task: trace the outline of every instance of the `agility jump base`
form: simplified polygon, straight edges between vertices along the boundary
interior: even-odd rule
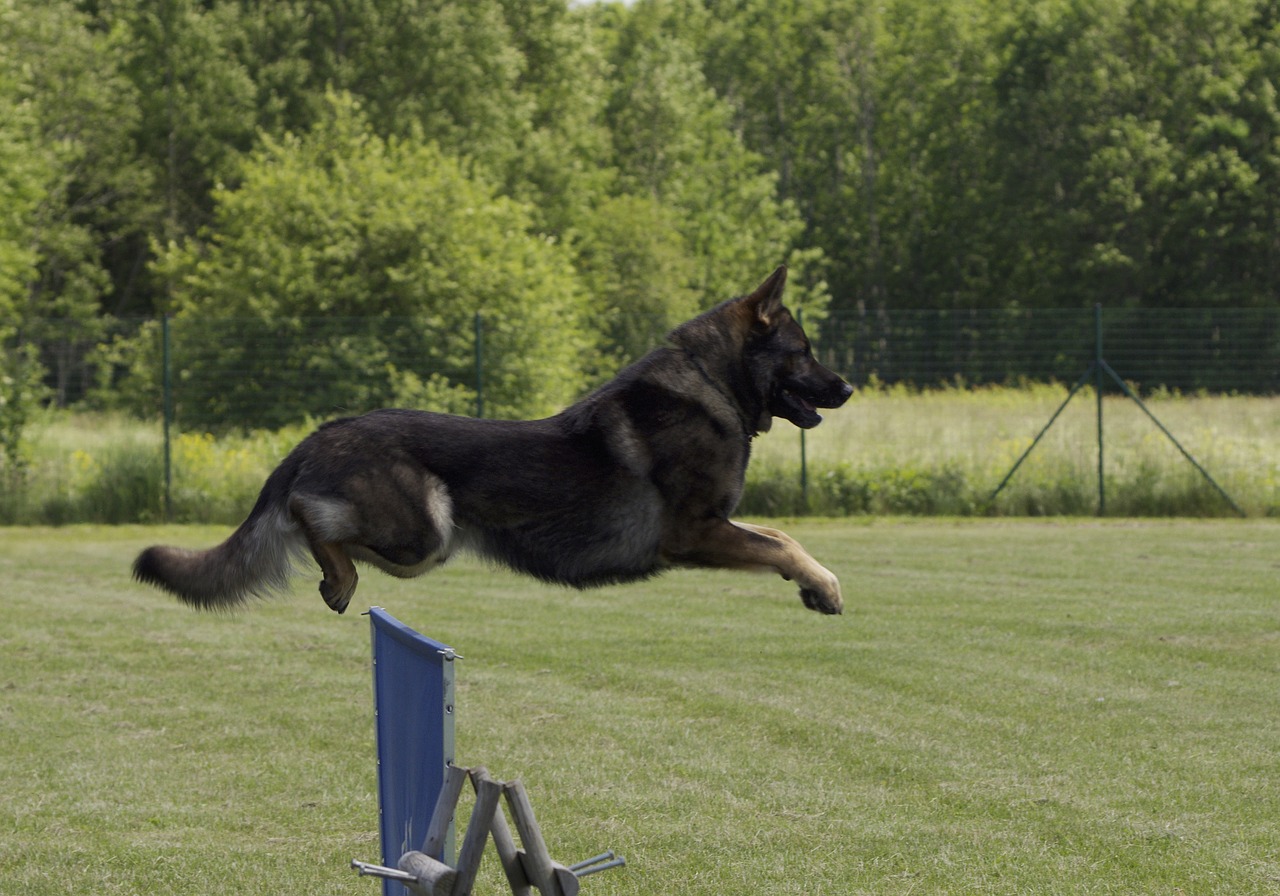
[[[544,896],[578,896],[581,877],[626,863],[610,851],[568,867],[551,860],[525,790],[519,781],[503,782],[493,779],[484,768],[465,769],[455,766],[450,769],[421,850],[412,850],[403,854],[394,868],[352,861],[352,867],[362,875],[373,875],[402,883],[417,896],[470,896],[484,848],[491,835],[513,896],[530,896],[533,886]],[[475,791],[475,802],[456,867],[432,857],[440,850],[464,784],[469,777]],[[500,805],[500,797],[505,799],[524,849],[518,849]]]
[[[383,878],[383,896],[470,896],[486,843],[492,838],[513,896],[530,896],[533,886],[544,896],[578,896],[581,877],[625,864],[612,850],[567,867],[551,860],[530,802],[520,781],[495,781],[484,768],[465,769],[454,764],[454,661],[461,658],[452,648],[418,633],[377,607],[369,610],[371,624],[382,865],[352,861],[351,866],[361,874]],[[476,798],[458,861],[453,863],[454,814],[466,780],[471,779]],[[524,849],[517,847],[500,804],[504,797]]]

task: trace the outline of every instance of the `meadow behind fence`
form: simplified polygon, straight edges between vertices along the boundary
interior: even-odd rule
[[[807,322],[820,357],[859,388],[851,402],[805,435],[783,422],[757,440],[742,511],[762,515],[822,514],[1081,515],[1099,510],[1097,385],[1103,386],[1103,481],[1108,515],[1234,515],[1233,508],[1146,415],[1113,384],[1092,377],[1063,409],[1068,391],[1100,354],[1241,510],[1253,516],[1280,516],[1280,310],[1047,310],[886,311],[837,315]],[[262,321],[133,320],[87,329],[47,321],[37,328],[45,408],[28,419],[16,460],[5,468],[0,523],[176,521],[232,523],[244,516],[268,472],[318,421],[389,405],[511,417],[555,411],[554,393],[580,394],[629,359],[603,353],[577,365],[578,382],[547,384],[504,349],[503,323],[476,314],[474,328],[444,333],[422,319],[302,319],[266,326]],[[670,321],[639,317],[628,325],[643,346],[658,344]],[[995,488],[1059,408],[1063,412],[994,501]],[[570,379],[567,366],[542,378]]]

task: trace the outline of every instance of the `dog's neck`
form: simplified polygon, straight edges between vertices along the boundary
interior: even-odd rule
[[[760,433],[771,429],[772,419],[767,406],[762,407],[759,414],[753,419],[749,410],[744,407],[745,396],[734,394],[732,387],[735,377],[730,376],[728,390],[725,383],[709,373],[698,353],[677,343],[674,347],[683,355],[711,389],[723,397],[736,414],[740,425],[744,441],[749,448],[751,440]]]

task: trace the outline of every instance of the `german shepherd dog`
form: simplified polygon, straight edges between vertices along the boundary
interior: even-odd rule
[[[816,409],[840,407],[853,392],[849,384],[814,360],[806,334],[781,302],[787,269],[781,266],[752,293],[721,304],[670,332],[668,345],[656,349],[579,402],[551,418],[531,421],[487,420],[392,408],[326,423],[301,442],[269,476],[248,518],[219,546],[200,552],[156,545],[141,552],[133,565],[134,578],[168,590],[197,608],[223,608],[282,587],[308,552],[322,569],[319,591],[329,608],[344,613],[358,584],[354,561],[366,562],[398,577],[414,577],[431,569],[462,548],[546,581],[582,588],[642,579],[676,566],[772,571],[798,584],[804,606],[827,615],[843,612],[839,581],[792,538],[777,530],[729,520],[742,491],[753,436],[770,429],[775,415],[807,429],[822,421]]]

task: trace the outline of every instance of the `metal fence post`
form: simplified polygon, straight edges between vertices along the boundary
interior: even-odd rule
[[[1106,507],[1104,476],[1104,455],[1103,392],[1104,373],[1103,368],[1102,303],[1096,303],[1094,307],[1095,339],[1095,356],[1094,361],[1096,404],[1098,460],[1097,465],[1098,489],[1098,516],[1104,516]]]
[[[171,491],[171,429],[173,414],[173,408],[170,321],[170,315],[166,313],[162,317],[162,371],[163,459],[164,479],[163,490],[164,512],[166,523],[172,519]]]
[[[1095,307],[1095,357],[1049,421],[1015,463],[986,501],[989,508],[1023,462],[1040,441],[1077,392],[1082,388],[1092,375],[1095,381],[1098,455],[1098,515],[1102,517],[1105,513],[1103,391],[1104,377],[1110,377],[1124,395],[1135,403],[1230,506],[1242,517],[1247,515],[1230,496],[1145,405],[1137,395],[1104,358],[1102,347],[1102,306],[1099,302]]]
[[[474,354],[476,401],[476,417],[484,417],[484,388],[483,365],[483,318],[481,312],[477,311],[474,316]]]
[[[809,508],[808,479],[807,472],[807,454],[806,431],[802,427],[799,431],[800,435],[800,476],[801,506],[802,510],[807,512]],[[804,323],[802,309],[797,308],[796,315],[797,322],[803,330]]]

